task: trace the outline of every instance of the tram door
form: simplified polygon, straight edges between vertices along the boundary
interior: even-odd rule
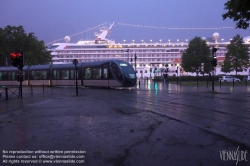
[[[109,86],[108,72],[108,68],[106,67],[104,67],[103,70],[103,81],[101,82],[103,82],[102,86]]]

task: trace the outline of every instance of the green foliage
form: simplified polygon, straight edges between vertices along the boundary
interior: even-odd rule
[[[221,66],[221,71],[225,73],[230,73],[232,71],[231,68],[231,61],[229,59],[225,59],[222,65]]]
[[[0,66],[5,66],[6,64],[6,58],[9,65],[10,64],[10,60],[9,53],[15,51],[22,51],[24,54],[24,64],[26,65],[47,64],[51,62],[51,56],[49,51],[47,51],[45,45],[43,41],[39,41],[34,35],[34,33],[32,33],[26,34],[22,26],[17,26],[19,27],[13,26],[8,26],[4,28],[5,29],[0,28],[0,46],[1,44],[0,53]]]
[[[195,73],[198,75],[200,73],[204,74],[203,73],[201,69],[201,63],[204,63],[204,71],[205,73],[209,73],[211,71],[212,67],[210,61],[209,54],[210,56],[210,50],[208,45],[207,47],[206,41],[201,39],[200,37],[195,37],[195,38],[191,40],[186,51],[182,54],[182,61],[181,65],[182,67],[186,72],[190,72]]]
[[[250,8],[250,0],[227,0],[229,1],[224,4],[224,9],[228,11],[226,13],[222,15],[224,21],[227,18],[233,19],[236,24],[236,26],[237,28],[246,29],[249,27],[250,13],[249,14]]]
[[[221,71],[226,72],[236,71],[236,76],[238,71],[239,72],[246,71],[249,66],[248,48],[247,46],[243,44],[243,39],[239,36],[241,35],[236,35],[231,41],[231,43],[225,48],[227,48],[227,52],[225,58],[224,63],[222,66],[222,67]]]

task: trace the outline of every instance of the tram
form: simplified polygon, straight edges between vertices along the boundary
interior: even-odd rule
[[[70,86],[75,85],[77,76],[78,85],[89,87],[132,87],[136,85],[136,74],[132,66],[127,62],[120,60],[106,60],[100,61],[77,63],[76,67],[74,64],[55,64],[41,65],[23,66],[23,85],[36,85],[59,86]],[[16,67],[0,67],[0,85],[19,85],[19,82],[17,80],[17,76],[19,72]]]

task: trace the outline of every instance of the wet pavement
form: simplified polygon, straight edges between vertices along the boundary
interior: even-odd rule
[[[142,81],[137,87],[128,89],[109,89],[79,88],[79,96],[75,96],[76,92],[74,87],[45,87],[44,93],[42,87],[33,87],[33,94],[29,86],[23,88],[23,98],[12,98],[7,101],[0,100],[0,148],[2,152],[0,156],[0,165],[9,165],[10,161],[16,165],[33,165],[31,164],[21,164],[17,155],[13,156],[19,163],[14,163],[14,159],[7,158],[10,151],[24,150],[36,151],[41,150],[45,153],[38,152],[32,160],[40,162],[44,165],[77,165],[75,164],[62,164],[62,159],[56,164],[47,164],[42,162],[55,162],[57,158],[42,158],[41,154],[51,155],[53,151],[74,151],[78,151],[81,155],[76,162],[85,162],[78,165],[100,166],[124,166],[141,166],[204,165],[250,165],[250,88],[243,85],[233,87],[229,85],[221,87],[215,86],[215,92],[211,92],[211,86],[182,85],[147,82]]]

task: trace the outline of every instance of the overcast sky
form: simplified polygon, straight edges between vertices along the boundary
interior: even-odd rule
[[[99,32],[98,28],[77,35],[73,35],[105,23],[109,24],[115,21],[115,25],[112,29],[112,33],[106,38],[114,40],[118,43],[123,43],[123,40],[139,42],[142,40],[149,42],[152,40],[156,42],[162,39],[163,42],[168,40],[175,41],[178,39],[181,41],[190,40],[196,36],[203,37],[212,37],[213,33],[218,32],[220,36],[219,40],[229,41],[234,35],[239,34],[243,37],[250,36],[250,30],[243,30],[231,28],[221,29],[208,29],[218,27],[234,27],[235,23],[231,20],[222,20],[222,14],[225,13],[224,5],[228,0],[0,0],[0,27],[4,29],[7,25],[16,26],[22,25],[27,33],[33,32],[38,39],[42,40],[46,43],[72,35],[71,42],[76,42],[81,39],[95,39],[94,32]],[[199,29],[194,30],[174,29],[153,28],[126,26],[121,24],[173,28],[206,28],[205,30]]]

